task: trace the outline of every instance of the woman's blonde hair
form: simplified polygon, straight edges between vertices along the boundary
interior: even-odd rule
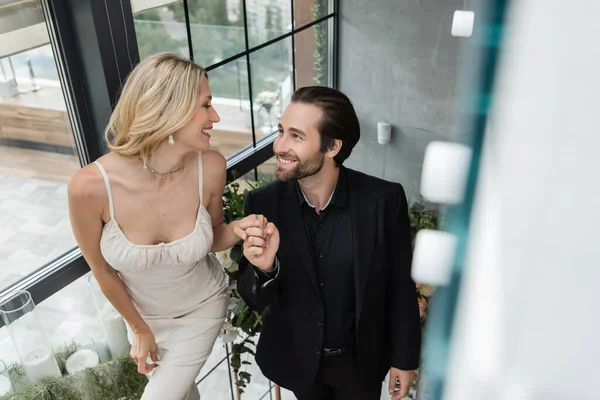
[[[184,126],[193,116],[197,109],[203,80],[207,78],[206,71],[200,66],[174,53],[158,53],[147,58],[139,63],[129,75],[105,131],[105,138],[110,150],[124,156],[139,156],[145,165],[149,156],[159,143]]]

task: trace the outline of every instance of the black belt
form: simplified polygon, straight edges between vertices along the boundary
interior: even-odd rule
[[[333,357],[340,356],[347,353],[354,351],[355,348],[356,347],[353,346],[349,347],[327,348],[323,348],[323,349],[322,353],[324,357]]]

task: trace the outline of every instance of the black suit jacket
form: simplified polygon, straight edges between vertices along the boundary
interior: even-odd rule
[[[380,384],[391,366],[406,370],[416,369],[419,365],[421,337],[419,313],[415,285],[410,276],[412,253],[410,227],[406,197],[402,186],[347,169],[350,196],[349,201],[352,223],[354,247],[354,270],[356,293],[356,330],[358,362],[365,384]],[[259,284],[254,269],[245,257],[241,260],[237,286],[242,297],[252,309],[263,312],[263,324],[257,348],[256,361],[266,377],[284,387],[294,391],[304,390],[313,384],[320,362],[324,332],[322,322],[324,311],[316,269],[311,257],[302,219],[300,205],[294,183],[277,181],[248,193],[246,198],[245,214],[263,214],[278,227],[281,239],[277,256],[280,266],[278,277],[263,287]]]

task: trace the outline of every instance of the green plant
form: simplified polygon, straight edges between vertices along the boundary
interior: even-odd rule
[[[422,229],[438,230],[443,224],[437,210],[429,210],[421,203],[417,201],[412,204],[409,208],[409,216],[413,249],[417,232]],[[430,298],[436,289],[429,285],[417,283],[417,296],[420,314],[422,330],[427,319],[427,314]],[[408,398],[415,399],[419,383],[420,374],[418,369]]]
[[[71,355],[77,351],[77,344],[73,341],[66,343],[62,346],[54,350],[55,357],[59,367],[62,374],[66,373],[65,366],[66,361]]]
[[[137,372],[137,366],[128,355],[124,354],[111,361],[106,362],[80,372],[74,375],[63,375],[59,377],[48,377],[36,383],[31,383],[27,380],[25,372],[20,363],[13,363],[8,368],[10,377],[17,389],[15,393],[0,396],[0,400],[80,400],[84,398],[109,400],[134,399],[140,398],[147,383],[146,376]],[[78,346],[73,343],[55,350],[56,354],[68,357]],[[60,364],[59,356],[57,360]]]
[[[439,223],[439,216],[437,211],[433,210],[427,210],[425,206],[421,202],[415,201],[409,208],[409,215],[413,248],[416,234],[420,229],[428,229],[437,230]]]
[[[238,264],[242,256],[242,242],[240,241],[229,250],[216,254],[229,277],[232,284],[230,291],[230,305],[225,325],[222,332],[225,342],[232,342],[240,331],[246,334],[246,339],[240,343],[233,343],[231,351],[231,368],[238,378],[236,383],[241,394],[251,381],[251,374],[241,369],[251,363],[246,360],[241,360],[244,355],[254,356],[254,351],[250,348],[256,344],[251,340],[260,330],[261,324],[261,316],[258,312],[251,310],[241,297],[233,284],[237,280]],[[244,203],[247,192],[265,184],[266,180],[262,179],[257,182],[243,181],[244,188],[242,191],[240,182],[233,182],[224,189],[223,199],[224,218],[227,223],[244,218]]]
[[[326,82],[327,56],[326,52],[327,46],[327,26],[322,23],[314,26],[315,39],[316,43],[316,48],[314,52],[314,76],[315,84],[319,86],[325,86]],[[320,18],[323,5],[321,0],[316,0],[312,8],[312,20],[314,21]]]

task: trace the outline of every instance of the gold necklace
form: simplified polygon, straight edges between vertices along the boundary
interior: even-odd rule
[[[180,166],[168,172],[164,173],[157,172],[154,168],[149,168],[145,163],[143,164],[145,169],[150,169],[150,171],[154,176],[159,175],[163,180],[168,174],[169,178],[169,181],[172,182],[173,180],[171,174],[175,173],[179,171],[185,171],[185,168],[182,162]]]

